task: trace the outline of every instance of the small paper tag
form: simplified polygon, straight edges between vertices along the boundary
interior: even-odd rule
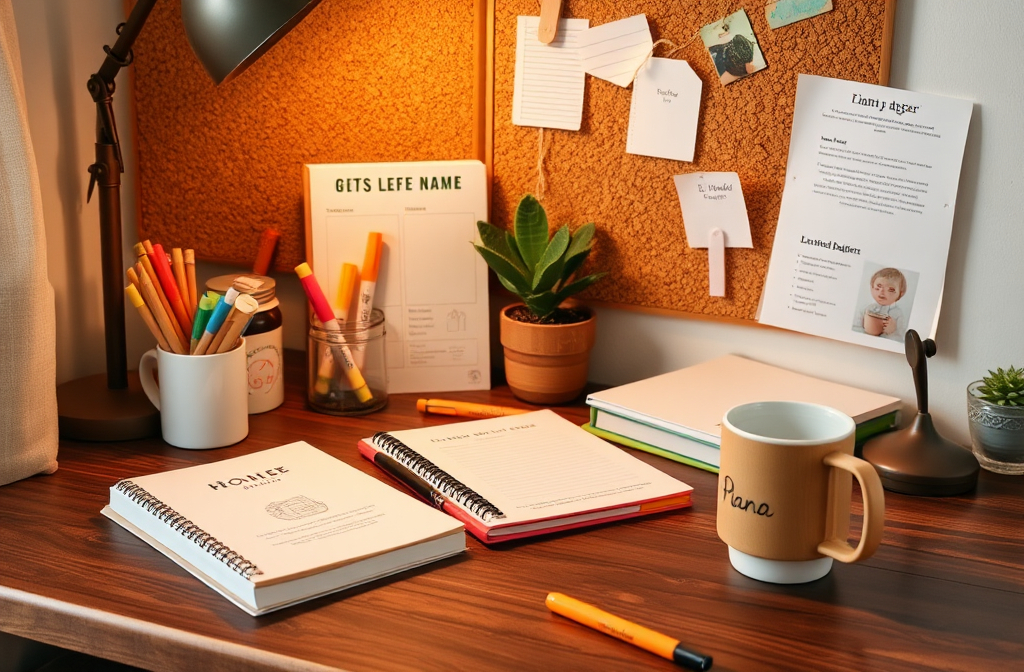
[[[634,74],[654,47],[646,15],[641,14],[591,28],[582,32],[579,38],[580,54],[585,72],[591,75],[611,82],[623,87],[628,87],[633,80]]]
[[[640,69],[634,82],[627,139],[626,153],[685,161],[693,161],[701,96],[702,82],[686,61],[651,57]]]
[[[687,240],[690,248],[706,248],[709,244],[711,229],[720,228],[725,235],[725,247],[752,247],[749,222],[738,174],[733,172],[707,172],[673,176],[681,206]]]
[[[775,29],[828,12],[833,9],[832,0],[780,0],[776,2],[772,2],[765,6],[766,17],[770,28]]]

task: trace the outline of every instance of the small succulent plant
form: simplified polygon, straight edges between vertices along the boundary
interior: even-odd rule
[[[1024,368],[1011,367],[1006,370],[999,368],[995,371],[989,371],[989,375],[982,378],[983,385],[977,387],[978,397],[988,402],[1002,406],[1024,406]]]
[[[593,222],[583,225],[571,234],[566,224],[549,236],[548,220],[543,206],[531,195],[525,195],[519,203],[514,218],[514,233],[507,232],[481,220],[477,225],[482,245],[474,243],[475,248],[498,277],[504,287],[520,297],[529,310],[542,322],[547,321],[565,299],[587,288],[607,273],[595,273],[576,279],[574,275],[591,252],[595,230]]]

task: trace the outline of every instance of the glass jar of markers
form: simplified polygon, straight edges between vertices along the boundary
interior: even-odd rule
[[[340,331],[327,331],[315,316],[311,316],[307,347],[308,370],[307,383],[307,401],[312,410],[333,415],[361,415],[379,410],[387,404],[387,374],[385,354],[385,319],[382,310],[373,309],[367,322],[342,322]]]

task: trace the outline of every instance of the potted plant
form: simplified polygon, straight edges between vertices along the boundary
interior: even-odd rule
[[[981,466],[993,472],[1008,474],[1024,474],[1024,368],[1011,367],[1006,370],[999,368],[981,380],[972,383],[967,387],[968,414],[973,450]]]
[[[514,231],[510,233],[485,222],[478,222],[481,244],[473,244],[504,287],[518,296],[523,302],[503,308],[500,317],[500,337],[504,350],[506,379],[514,395],[524,401],[540,404],[554,404],[569,402],[581,393],[587,381],[589,354],[595,339],[595,315],[588,309],[578,305],[563,305],[566,299],[590,286],[606,274],[596,273],[579,278],[574,277],[590,253],[595,231],[594,223],[584,224],[572,234],[566,224],[549,236],[547,215],[542,205],[531,195],[525,195],[518,204],[514,220]]]

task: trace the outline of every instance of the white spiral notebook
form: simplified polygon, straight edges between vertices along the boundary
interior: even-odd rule
[[[463,524],[306,443],[298,442],[235,458],[120,481],[110,488],[110,502],[101,513],[135,534],[251,615],[258,615],[454,555],[465,550]]]

